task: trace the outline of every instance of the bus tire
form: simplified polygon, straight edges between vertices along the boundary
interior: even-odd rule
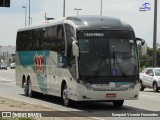
[[[122,107],[122,106],[124,102],[124,100],[116,100],[118,101],[113,101],[114,108],[115,107]]]
[[[62,98],[64,106],[69,107],[71,103],[71,101],[68,97],[68,91],[67,84],[64,84],[63,88],[62,89]]]
[[[28,81],[28,96],[31,98],[35,96],[35,92],[32,90],[32,86],[30,78]]]
[[[25,96],[28,96],[28,86],[26,82],[25,82],[23,86],[24,86],[24,92]]]

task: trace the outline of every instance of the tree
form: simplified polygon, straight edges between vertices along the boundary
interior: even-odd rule
[[[151,67],[152,65],[152,57],[153,49],[148,47],[147,50],[147,54],[142,56],[140,56],[140,66],[141,68],[144,67],[142,68],[147,67]]]
[[[149,48],[148,46],[147,50],[147,54],[142,56],[140,56],[140,66],[141,68],[144,67],[142,68],[147,67],[151,67],[152,65],[152,59],[153,55],[152,57],[153,52],[153,48]],[[157,67],[160,66],[160,48],[158,48],[157,51],[157,56],[156,61]]]
[[[158,48],[157,53],[157,63],[156,61],[158,67],[159,65],[160,67],[160,48]]]
[[[1,54],[0,57],[0,64],[2,59],[3,61],[3,56]]]

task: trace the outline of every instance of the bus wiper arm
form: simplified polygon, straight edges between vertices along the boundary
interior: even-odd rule
[[[106,60],[105,62],[106,58],[104,53],[103,54],[101,57],[100,61],[98,65],[98,67],[94,75],[95,76],[97,76],[99,72],[101,69],[103,62],[104,60],[105,66],[106,67],[107,67]],[[102,51],[104,52],[104,50]]]

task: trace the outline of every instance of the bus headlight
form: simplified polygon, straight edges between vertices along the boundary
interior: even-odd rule
[[[81,82],[79,83],[83,85],[89,90],[93,89],[92,85],[89,83],[83,81],[79,81]]]
[[[86,86],[88,90],[91,90],[92,88],[91,84],[87,83]]]

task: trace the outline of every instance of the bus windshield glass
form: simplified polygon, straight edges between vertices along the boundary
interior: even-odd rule
[[[79,48],[80,52],[79,59],[79,75],[82,76],[96,76],[100,77],[111,76],[121,76],[125,77],[131,75],[137,75],[138,73],[138,63],[137,58],[136,43],[133,32],[129,31],[115,31],[112,30],[108,31],[79,31],[78,38]]]

